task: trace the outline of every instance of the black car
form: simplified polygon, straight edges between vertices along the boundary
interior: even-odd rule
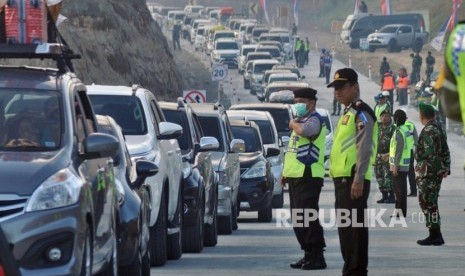
[[[265,222],[270,222],[272,218],[272,203],[274,184],[274,178],[272,174],[270,164],[266,157],[277,156],[280,154],[280,150],[276,148],[269,148],[265,151],[258,126],[253,122],[237,121],[231,120],[231,129],[235,138],[245,140],[245,152],[239,154],[240,169],[241,173],[239,193],[238,199],[241,211],[258,211],[258,221]]]
[[[160,106],[164,114],[167,121],[181,125],[183,129],[183,133],[178,139],[179,144],[183,158],[183,193],[184,209],[182,239],[183,237],[183,252],[193,252],[197,253],[203,250],[203,245],[208,246],[215,246],[217,242],[217,225],[218,177],[213,168],[210,151],[219,149],[219,141],[214,137],[204,137],[201,127],[196,114],[192,109],[189,104],[185,103],[182,98],[178,98],[177,103],[159,102]]]
[[[112,117],[99,115],[97,117],[99,131],[112,135],[118,139],[120,143],[120,153],[114,158],[114,168],[115,182],[119,207],[119,222],[117,234],[118,236],[118,258],[119,272],[126,275],[130,273],[136,276],[143,275],[150,275],[150,236],[149,232],[150,214],[150,199],[148,190],[144,182],[146,178],[154,175],[158,172],[158,168],[153,162],[144,160],[138,160],[134,166],[127,149],[121,128]]]

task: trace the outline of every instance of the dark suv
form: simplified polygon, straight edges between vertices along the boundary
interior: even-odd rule
[[[213,168],[210,150],[217,150],[219,147],[219,141],[214,137],[204,137],[198,117],[189,104],[185,103],[182,98],[178,98],[177,103],[159,102],[161,108],[167,121],[181,125],[183,129],[183,133],[178,139],[179,144],[183,158],[183,199],[184,203],[183,236],[183,252],[199,252],[203,249],[203,245],[208,246],[215,246],[217,242],[217,213],[218,191],[218,177]]]
[[[58,69],[6,66],[0,66],[0,202],[1,208],[0,223],[22,274],[29,273],[44,275],[88,275],[106,270],[111,274],[117,274],[117,249],[116,224],[118,215],[112,158],[119,153],[119,142],[114,136],[97,132],[97,123],[85,87],[75,74],[69,72],[69,60],[65,60],[66,53],[55,53],[37,54],[36,48],[44,46],[29,45],[35,49],[24,48],[17,45],[0,45],[0,58],[13,57],[54,58],[58,60]]]
[[[271,167],[267,157],[275,156],[279,156],[280,150],[277,148],[270,147],[265,150],[259,128],[257,124],[251,121],[247,121],[231,120],[231,129],[235,138],[241,139],[248,142],[245,145],[245,152],[239,154],[241,177],[239,192],[240,211],[258,211],[258,221],[265,222],[270,222],[272,218],[272,203],[274,184],[274,177],[271,171]]]

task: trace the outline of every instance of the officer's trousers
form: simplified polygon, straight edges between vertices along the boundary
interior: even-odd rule
[[[415,172],[414,165],[414,157],[413,159],[414,153],[412,148],[411,152],[410,165],[409,167],[408,178],[410,189],[410,193],[412,194],[416,194],[417,192],[417,188]]]
[[[363,227],[353,227],[350,225],[345,227],[338,227],[339,238],[342,256],[344,261],[343,274],[345,276],[352,275],[360,276],[367,275],[368,257],[368,228],[365,224]],[[350,196],[351,192],[351,186],[353,181],[353,177],[349,178],[334,178],[336,202],[335,201],[336,213],[338,216],[338,211],[346,210],[350,211],[349,219],[354,222],[355,218],[358,223],[364,223],[365,219],[365,210],[367,207],[367,201],[370,189],[370,180],[364,180],[363,196],[353,201]],[[357,214],[357,218],[352,216],[352,210],[356,210]],[[337,221],[341,218],[337,217]]]
[[[291,211],[297,209],[304,209],[298,216],[303,216],[305,212],[305,209],[314,209],[318,214],[319,208],[319,200],[320,194],[323,184],[323,178],[304,177],[300,178],[288,178],[287,181],[289,185],[289,189],[290,205]],[[302,223],[304,227],[293,227],[294,231],[302,250],[309,252],[313,250],[321,251],[326,246],[324,238],[323,229],[318,219],[310,221],[307,228],[304,221],[298,221],[298,223]]]
[[[395,207],[398,211],[402,211],[402,215],[405,217],[407,214],[407,178],[408,172],[398,171],[398,175],[397,176],[393,176],[393,188],[396,198]]]

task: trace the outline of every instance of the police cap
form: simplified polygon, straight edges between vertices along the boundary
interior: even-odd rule
[[[307,88],[303,88],[297,89],[293,91],[294,94],[294,98],[304,98],[312,100],[316,100],[317,98],[316,96],[317,92],[318,91],[312,88],[308,87]]]

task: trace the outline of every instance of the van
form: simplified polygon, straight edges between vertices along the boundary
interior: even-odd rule
[[[341,39],[352,48],[360,48],[360,39],[367,38],[368,35],[380,29],[384,26],[390,24],[403,24],[412,25],[416,33],[425,31],[425,23],[424,19],[422,15],[418,13],[410,13],[408,14],[384,15],[371,15],[362,17],[358,17],[358,19],[352,21],[348,21],[344,23],[342,32],[341,33]]]

